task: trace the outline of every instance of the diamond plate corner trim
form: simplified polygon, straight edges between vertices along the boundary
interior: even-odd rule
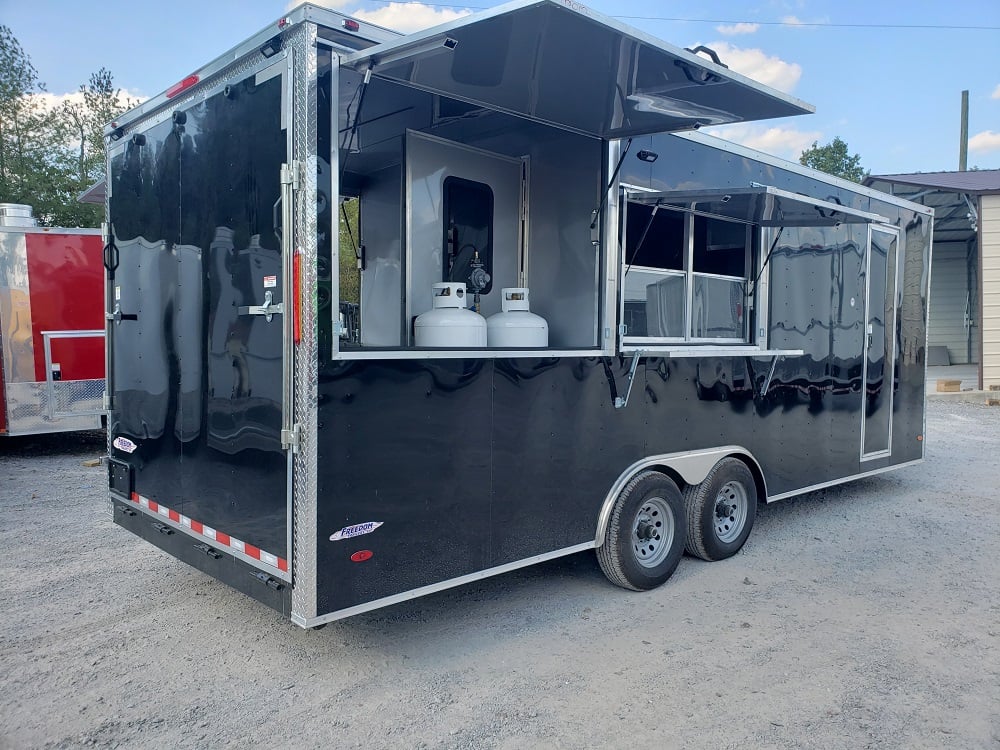
[[[292,616],[311,619],[317,615],[317,462],[318,342],[316,299],[316,267],[318,252],[316,200],[317,186],[317,27],[307,22],[289,42],[292,49],[292,159],[301,165],[300,186],[295,201],[295,251],[301,255],[300,297],[302,304],[300,315],[302,338],[295,350],[293,392],[295,422],[299,425],[301,437],[298,452],[293,455],[292,522],[293,540],[292,565],[293,571]]]
[[[108,405],[112,403],[113,387],[112,379],[113,371],[112,340],[113,332],[111,322],[106,316],[112,312],[113,286],[106,270],[102,269],[104,280],[105,340],[105,391]],[[105,172],[104,231],[103,243],[111,242],[113,230],[110,217],[111,195],[113,184],[111,176],[111,161],[113,157],[113,150],[109,145],[106,152]],[[105,428],[106,446],[106,454],[109,459],[112,455],[113,435],[111,420],[112,411],[108,409]],[[106,510],[110,519],[114,519],[115,507],[109,486],[105,496]],[[109,477],[105,476],[105,481],[109,481]]]

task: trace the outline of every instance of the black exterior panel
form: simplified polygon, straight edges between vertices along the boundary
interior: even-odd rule
[[[776,349],[803,349],[803,356],[642,357],[627,407],[616,410],[613,398],[625,395],[632,355],[506,358],[370,360],[331,362],[321,355],[319,384],[318,615],[593,541],[601,506],[614,483],[631,464],[651,456],[738,444],[751,452],[760,464],[771,497],[922,458],[928,222],[919,215],[847,189],[683,139],[663,135],[632,146],[660,152],[656,165],[626,159],[622,180],[662,190],[676,185],[721,187],[759,182],[879,213],[900,230],[898,293],[880,301],[895,340],[893,378],[864,382],[866,226],[811,227],[784,234],[772,256],[768,343]],[[890,389],[893,407],[892,457],[861,461],[861,429],[867,403],[887,404]],[[329,536],[346,527],[369,522],[381,525],[360,536],[332,541]]]
[[[273,209],[280,196],[280,167],[287,159],[287,136],[282,127],[282,77],[249,73],[209,96],[178,108],[171,117],[142,131],[111,161],[110,216],[120,257],[113,292],[123,318],[112,326],[114,360],[108,379],[114,395],[108,426],[112,438],[123,438],[132,450],[113,448],[112,455],[132,468],[132,491],[283,559],[288,557],[286,453],[281,447],[282,317],[244,314],[247,307],[261,305],[269,292],[274,303],[281,302],[281,246]]]
[[[383,362],[347,362],[325,367],[319,384],[318,563],[322,584],[318,592],[318,612],[325,612],[490,567],[491,437],[493,426],[492,360],[442,360]],[[329,537],[345,527],[370,522],[386,524],[371,534],[332,542]],[[373,550],[372,559],[359,563],[350,560],[354,552]]]

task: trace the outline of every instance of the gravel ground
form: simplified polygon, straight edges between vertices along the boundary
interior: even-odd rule
[[[789,748],[1000,748],[1000,510],[995,457],[1000,450],[1000,409],[970,404],[930,403],[926,463],[761,508],[754,533],[741,555],[713,564],[686,557],[667,586],[641,595],[618,589],[605,582],[591,553],[578,555],[308,631],[302,629],[111,524],[104,495],[104,470],[81,465],[102,452],[101,435],[3,440],[0,444],[0,562],[4,606],[0,629],[0,747],[441,747],[468,748],[582,747]]]

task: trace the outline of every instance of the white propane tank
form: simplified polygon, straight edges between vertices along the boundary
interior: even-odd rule
[[[494,314],[487,319],[489,346],[493,348],[543,348],[548,346],[548,325],[544,318],[529,312],[528,288],[503,288],[501,302],[502,312]]]
[[[417,347],[440,348],[477,348],[487,346],[487,322],[483,316],[467,308],[466,283],[449,282],[433,284],[432,309],[418,316],[414,322],[415,343]]]

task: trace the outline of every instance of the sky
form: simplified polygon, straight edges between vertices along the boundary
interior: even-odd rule
[[[728,67],[816,106],[816,114],[715,128],[713,134],[792,161],[814,142],[824,144],[839,136],[872,175],[958,170],[961,91],[969,90],[969,168],[1000,169],[1000,1],[968,0],[958,4],[920,0],[706,0],[666,3],[661,0],[584,0],[589,7],[678,46],[706,45],[714,49]],[[72,93],[103,65],[112,71],[116,85],[136,99],[157,94],[280,17],[292,5],[283,0],[176,0],[164,4],[117,0],[87,3],[76,0],[0,0],[0,23],[10,26],[53,98]],[[494,4],[484,0],[466,6],[458,0],[443,0],[442,4],[361,0],[313,0],[344,13],[404,32],[434,25]]]

